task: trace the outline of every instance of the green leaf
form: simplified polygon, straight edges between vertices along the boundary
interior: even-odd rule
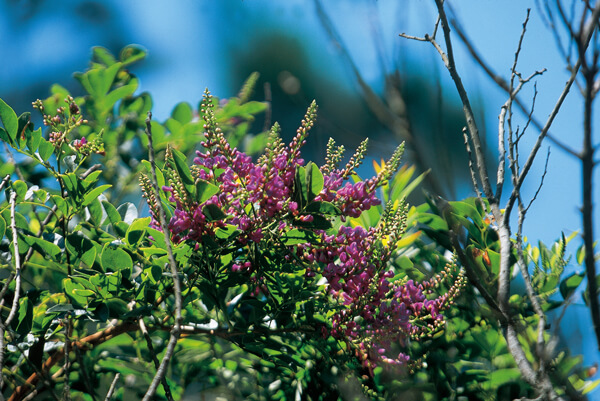
[[[0,127],[0,139],[5,142],[12,145],[13,141],[12,140],[4,128]]]
[[[38,129],[32,132],[27,138],[27,145],[28,149],[32,152],[36,152],[37,151],[42,139],[42,132],[41,128],[38,128]]]
[[[148,227],[150,228],[147,228],[148,235],[152,236],[153,240],[153,247],[158,248],[164,250],[166,250],[166,246],[164,233],[155,229]]]
[[[96,294],[96,293],[88,289],[77,289],[77,288],[73,290],[73,294],[80,297],[88,297],[95,296]]]
[[[268,105],[264,102],[254,101],[250,101],[243,104],[238,108],[239,112],[239,114],[253,115],[258,114],[266,110]]]
[[[12,183],[12,187],[16,194],[16,202],[19,203],[24,201],[27,191],[27,184],[21,180],[17,180]]]
[[[306,205],[308,203],[306,198],[307,192],[308,194],[306,179],[307,176],[305,168],[302,166],[298,166],[296,169],[294,181],[294,193],[293,200],[297,202],[300,210],[302,210]]]
[[[6,230],[6,223],[3,217],[1,215],[0,217],[0,241],[2,240],[5,234]]]
[[[54,203],[57,207],[58,211],[60,211],[63,215],[67,215],[69,214],[68,207],[68,203],[61,196],[57,195],[51,195],[51,198]]]
[[[269,136],[269,132],[268,131],[260,133],[254,136],[248,135],[244,139],[248,138],[249,139],[245,148],[247,154],[252,155],[257,154],[263,152],[268,142]]]
[[[123,48],[119,54],[119,58],[123,65],[124,66],[129,65],[133,63],[146,57],[147,51],[144,47],[138,45],[132,44],[134,45],[129,45]]]
[[[322,190],[324,185],[324,180],[323,176],[318,167],[315,163],[309,162],[305,167],[305,171],[306,177],[305,179],[307,195],[306,200],[309,202],[313,200]]]
[[[316,236],[312,231],[301,229],[296,228],[288,231],[282,238],[283,244],[287,246],[295,245],[314,242],[316,240]]]
[[[105,110],[109,110],[112,109],[116,102],[124,98],[133,94],[137,90],[138,84],[137,80],[136,80],[126,85],[118,87],[106,95],[103,105]]]
[[[155,284],[161,279],[162,275],[162,269],[157,265],[152,265],[151,267],[144,269],[144,271],[148,276],[152,283]]]
[[[164,185],[165,187],[165,179],[161,169],[156,166],[156,170],[155,168],[157,178],[157,182],[159,190],[160,192],[162,188]],[[146,169],[149,178],[151,179],[152,173],[152,168],[150,163],[148,160],[144,160],[141,162]]]
[[[62,253],[62,250],[55,244],[42,238],[31,236],[25,236],[25,241],[37,251],[41,253],[49,256],[54,257]]]
[[[237,227],[233,225],[228,224],[224,227],[221,227],[216,230],[215,235],[217,238],[222,239],[229,240],[240,234],[240,232]]]
[[[87,209],[90,215],[90,219],[92,223],[96,226],[100,226],[102,222],[103,213],[103,209],[101,204],[99,200],[95,199],[88,205]]]
[[[227,217],[227,215],[217,206],[213,204],[207,204],[209,205],[205,205],[202,209],[202,213],[205,215],[208,222],[221,220]]]
[[[19,307],[17,311],[17,315],[15,331],[20,335],[24,335],[28,334],[31,330],[33,325],[33,304],[29,298],[30,297],[24,297],[19,300]]]
[[[577,263],[582,266],[585,258],[585,246],[583,245],[579,247],[576,252],[576,257]]]
[[[187,164],[187,160],[184,154],[179,151],[175,149],[171,148],[173,159],[177,172],[182,180],[183,183],[192,195],[195,190],[194,185],[194,181],[191,175],[190,170]],[[193,189],[188,189],[191,187]]]
[[[502,369],[494,370],[490,373],[489,380],[486,384],[492,389],[495,389],[503,385],[511,382],[516,381],[520,378],[520,371],[516,368],[511,368],[507,369]]]
[[[18,119],[16,114],[13,109],[9,106],[0,98],[0,119],[10,139],[11,144],[15,144],[17,139],[18,127]]]
[[[85,264],[90,267],[94,264],[96,256],[96,249],[93,242],[89,239],[80,234],[76,233],[71,234],[67,235],[67,239],[65,243],[67,249],[71,254],[75,258],[79,260]]]
[[[176,120],[182,124],[186,124],[193,120],[193,110],[190,104],[186,102],[181,102],[176,105],[171,114],[172,118]]]
[[[129,227],[127,231],[125,236],[126,240],[129,245],[134,246],[138,244],[146,235],[146,231],[151,221],[150,216],[145,218],[139,218],[135,220]]]
[[[40,156],[41,159],[45,162],[47,162],[49,158],[53,153],[55,149],[54,145],[45,139],[44,138],[40,138],[40,144],[39,142],[38,152]]]
[[[96,46],[92,48],[92,61],[95,62],[104,64],[106,66],[112,65],[118,61],[115,58],[106,47]]]
[[[96,188],[95,188],[86,194],[85,195],[82,203],[81,206],[85,207],[87,206],[93,201],[97,199],[99,195],[109,188],[113,186],[109,184],[105,184],[107,185],[102,185]]]
[[[56,313],[69,312],[74,311],[74,308],[72,304],[68,303],[60,303],[62,304],[57,304],[52,306],[46,310],[45,314],[51,314]]]
[[[202,203],[206,201],[215,195],[219,193],[220,190],[219,187],[206,181],[202,180],[198,180],[196,184],[196,200],[198,203]]]
[[[580,273],[574,273],[568,276],[560,282],[560,291],[563,299],[567,300],[579,286],[583,280],[585,276],[585,272]]]
[[[307,206],[304,211],[308,213],[319,213],[332,216],[337,216],[341,215],[341,210],[330,202],[320,201],[314,201]]]
[[[18,118],[17,141],[21,149],[23,142],[29,142],[31,135],[33,125],[30,123],[31,117],[31,112],[26,112],[21,114]]]
[[[121,221],[121,217],[118,211],[117,210],[110,202],[106,201],[102,201],[102,204],[107,214],[107,219],[108,219],[110,223],[114,224]]]
[[[101,263],[105,271],[118,271],[124,269],[131,269],[133,265],[132,259],[128,253],[122,249],[114,246],[110,244],[106,244],[103,249],[101,257]]]
[[[88,301],[86,297],[81,296],[77,294],[75,290],[81,290],[85,289],[81,284],[73,282],[74,281],[70,278],[63,279],[63,284],[64,294],[77,306],[81,308],[85,306]]]

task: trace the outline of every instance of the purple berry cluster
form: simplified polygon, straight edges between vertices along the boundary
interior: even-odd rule
[[[331,322],[322,332],[346,343],[364,367],[370,370],[379,365],[405,365],[409,359],[405,353],[388,356],[393,347],[406,348],[409,338],[420,338],[438,329],[443,322],[442,312],[457,295],[464,282],[460,274],[457,280],[450,266],[445,279],[420,284],[396,278],[388,263],[396,244],[405,229],[407,207],[387,205],[378,225],[367,229],[361,226],[351,227],[342,224],[346,219],[359,217],[362,212],[381,203],[376,194],[377,188],[391,178],[399,166],[403,147],[398,149],[377,176],[365,181],[347,182],[363,158],[366,148],[366,140],[344,168],[337,167],[343,148],[335,149],[332,141],[328,146],[327,164],[317,169],[312,163],[305,166],[300,150],[316,117],[316,103],[311,105],[294,139],[287,146],[281,142],[278,124],[273,127],[265,154],[256,161],[227,143],[214,118],[214,102],[207,92],[200,112],[206,123],[202,150],[197,151],[189,174],[196,188],[209,189],[209,196],[203,198],[190,192],[190,182],[168,149],[164,173],[167,184],[163,188],[174,208],[168,227],[175,243],[187,242],[199,249],[208,238],[218,242],[219,234],[229,227],[235,230],[235,236],[227,237],[228,249],[234,249],[229,266],[229,274],[246,274],[254,296],[269,298],[271,294],[265,262],[256,258],[257,249],[278,249],[270,258],[270,266],[283,264],[297,266],[307,284],[326,279],[325,295],[329,301]],[[431,295],[440,282],[453,280],[452,290],[439,297]],[[292,232],[306,237],[297,241],[289,241]],[[145,189],[152,210],[152,198]]]

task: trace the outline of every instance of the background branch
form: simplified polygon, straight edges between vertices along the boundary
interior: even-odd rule
[[[165,376],[168,365],[173,355],[175,347],[180,335],[180,327],[182,319],[182,296],[180,280],[176,262],[174,256],[170,237],[166,219],[166,215],[162,205],[160,193],[158,187],[151,126],[151,121],[152,113],[149,111],[146,120],[146,132],[148,139],[148,151],[152,177],[151,182],[157,201],[157,206],[161,227],[164,234],[170,268],[173,281],[175,304],[175,321],[170,334],[170,338],[165,353],[152,382],[145,395],[142,401],[149,401],[153,398],[159,384]],[[165,387],[166,392],[169,387]]]

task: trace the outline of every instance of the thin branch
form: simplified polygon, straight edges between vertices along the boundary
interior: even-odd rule
[[[588,288],[590,311],[597,342],[598,349],[600,349],[600,307],[598,297],[598,287],[596,279],[596,265],[594,252],[593,201],[593,189],[594,149],[592,143],[593,95],[593,88],[595,77],[597,70],[594,65],[591,69],[586,66],[582,71],[585,79],[584,104],[583,147],[581,154],[582,170],[582,190],[583,204],[581,209],[583,222],[583,237],[585,248],[584,262],[588,279]],[[585,53],[580,52],[580,59],[585,58]]]
[[[15,220],[16,192],[11,189],[10,196],[10,214],[11,220],[10,224],[13,240],[13,258],[15,270],[14,276],[16,281],[15,286],[15,291],[13,295],[13,302],[8,316],[4,322],[2,322],[0,317],[0,372],[3,370],[4,366],[5,346],[4,341],[5,331],[9,328],[12,321],[15,317],[19,306],[20,293],[21,289],[21,263],[18,242],[18,234]],[[0,374],[0,388],[2,388],[4,379],[4,375]]]
[[[120,373],[116,373],[114,378],[112,382],[104,400],[105,401],[110,401],[110,400],[112,397],[116,388],[116,385],[118,381],[120,378]]]
[[[520,190],[523,183],[529,171],[532,166],[538,151],[541,146],[542,142],[546,136],[550,127],[554,121],[579,71],[583,59],[580,57],[574,67],[570,77],[565,86],[538,137],[521,172],[516,185],[515,185],[506,205],[506,212],[507,220],[516,199],[517,194]],[[593,22],[594,27],[600,15],[600,1],[594,10],[592,22]],[[586,30],[588,36],[584,36],[584,48],[587,49],[593,30],[589,31],[589,26]]]
[[[70,340],[72,329],[72,320],[69,315],[64,321],[65,339],[65,344],[63,348],[64,356],[64,360],[63,369],[64,373],[63,396],[63,400],[69,401],[71,400],[70,377],[70,364],[69,356],[71,349],[71,338]]]
[[[4,323],[5,327],[9,326],[16,315],[20,296],[21,284],[21,263],[18,242],[18,235],[15,218],[16,196],[16,192],[11,191],[10,198],[11,228],[13,241],[15,276],[16,284],[12,307],[8,316]]]
[[[485,62],[480,54],[474,47],[471,42],[462,29],[460,24],[454,17],[451,21],[452,26],[471,55],[471,56],[479,65],[488,76],[502,89],[510,95],[511,91],[509,85],[506,80],[492,70],[490,66]],[[548,132],[546,136],[552,142],[568,154],[574,157],[578,157],[578,153],[567,145],[558,140],[555,136]],[[514,102],[524,114],[528,114],[528,109],[519,97],[515,97]],[[542,124],[536,119],[532,117],[531,122],[540,132],[543,128]]]
[[[102,165],[100,164],[94,164],[84,172],[78,176],[82,180],[83,180],[88,177],[91,173],[98,170],[102,168]]]
[[[429,42],[430,40],[425,37],[420,37],[409,35],[405,33],[400,33],[399,36],[402,37],[406,39],[412,40],[425,42]]]
[[[0,184],[0,190],[2,190],[6,184],[10,181],[10,174],[7,174],[3,179],[1,183]]]
[[[534,195],[525,209],[525,213],[529,210],[533,203],[537,198],[543,186],[544,182],[546,176],[548,171],[548,167],[549,159],[551,151],[549,147],[548,149],[546,159],[543,172],[537,189]]]
[[[483,199],[482,198],[482,194],[479,188],[478,182],[477,180],[475,168],[473,162],[472,153],[467,132],[465,127],[463,130],[463,135],[465,148],[467,152],[469,161],[469,169],[473,186],[479,200]]]
[[[158,201],[157,206],[161,227],[164,234],[170,268],[173,281],[175,302],[175,321],[170,334],[170,338],[163,358],[150,386],[144,396],[143,401],[150,401],[154,396],[159,385],[164,377],[178,340],[180,335],[180,329],[182,318],[182,294],[180,281],[176,262],[174,256],[164,210],[160,201],[161,198],[157,182],[156,165],[154,158],[154,153],[151,126],[151,121],[152,113],[149,111],[146,120],[146,132],[148,139],[148,145],[149,161],[151,165],[152,180],[151,181],[155,196]]]
[[[445,12],[443,6],[443,1],[439,0],[435,0],[438,10],[442,29],[446,46],[446,54],[432,37],[426,34],[425,37],[436,49],[440,55],[453,80],[462,103],[467,125],[471,140],[474,146],[474,151],[477,162],[479,177],[485,196],[489,199],[493,199],[494,195],[492,190],[487,171],[487,165],[478,129],[470,102],[461,79],[457,72],[454,57],[454,53],[450,36],[450,30]]]
[[[140,329],[146,341],[147,346],[152,360],[157,370],[160,366],[160,363],[157,357],[153,347],[152,340],[144,323],[143,319],[139,319],[139,325]],[[161,382],[165,391],[165,396],[169,401],[173,401],[173,399],[170,388],[165,378],[163,377]]]

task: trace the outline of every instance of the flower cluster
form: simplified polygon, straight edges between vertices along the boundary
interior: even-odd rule
[[[346,342],[366,369],[371,369],[379,363],[404,365],[409,358],[403,353],[392,357],[386,355],[392,344],[407,345],[408,339],[422,337],[438,329],[443,321],[441,313],[456,296],[464,282],[460,274],[446,294],[440,297],[429,295],[441,282],[452,280],[456,272],[448,270],[447,279],[418,284],[411,281],[395,279],[395,273],[387,267],[396,242],[404,232],[407,210],[405,206],[395,208],[388,204],[378,225],[372,228],[352,227],[333,222],[358,217],[364,211],[381,203],[376,194],[377,188],[391,178],[399,166],[403,148],[399,147],[376,177],[363,181],[348,182],[366,153],[366,140],[343,169],[336,166],[342,158],[343,149],[330,140],[326,164],[319,169],[312,163],[305,164],[299,152],[316,118],[316,103],[311,104],[295,137],[289,145],[283,145],[277,124],[272,128],[265,153],[255,163],[248,155],[230,146],[217,124],[214,115],[215,102],[207,91],[201,105],[200,113],[205,122],[204,140],[191,168],[186,167],[184,156],[169,148],[166,154],[164,191],[174,208],[168,227],[173,241],[192,243],[197,249],[208,240],[219,241],[217,233],[231,226],[235,231],[235,236],[226,236],[228,253],[234,252],[229,267],[231,274],[248,274],[248,282],[258,288],[253,293],[269,298],[269,284],[265,278],[265,257],[257,258],[257,249],[279,248],[276,264],[297,264],[308,282],[322,278],[327,281],[326,292],[332,306],[331,325],[324,333]],[[155,221],[158,213],[148,178],[142,177],[141,182]],[[301,236],[296,240],[289,240],[291,233]]]
[[[404,365],[408,359],[407,354],[401,353],[394,357],[385,356],[387,351],[393,343],[405,346],[408,338],[420,338],[437,331],[444,322],[441,312],[451,304],[466,283],[462,273],[456,275],[454,263],[449,263],[444,271],[429,281],[418,284],[410,280],[391,280],[395,275],[393,271],[385,268],[392,249],[381,244],[381,227],[367,229],[360,226],[353,228],[342,226],[337,233],[330,235],[322,233],[322,243],[328,245],[320,248],[310,244],[304,244],[301,248],[303,258],[308,261],[323,266],[321,273],[329,283],[329,294],[345,307],[333,315],[331,335],[347,343],[353,348],[364,367],[370,370],[380,362],[390,365]],[[425,294],[430,294],[443,283],[454,280],[449,291],[438,297],[428,299]]]
[[[72,151],[83,156],[87,156],[93,153],[105,155],[104,145],[101,132],[91,141],[84,137],[69,142],[69,135],[78,127],[89,122],[81,116],[81,110],[72,96],[67,96],[63,101],[68,105],[59,107],[52,113],[47,113],[43,102],[39,99],[32,103],[33,107],[42,113],[43,121],[44,125],[50,127],[48,137],[48,141],[53,144],[56,149],[60,149],[65,142]]]

